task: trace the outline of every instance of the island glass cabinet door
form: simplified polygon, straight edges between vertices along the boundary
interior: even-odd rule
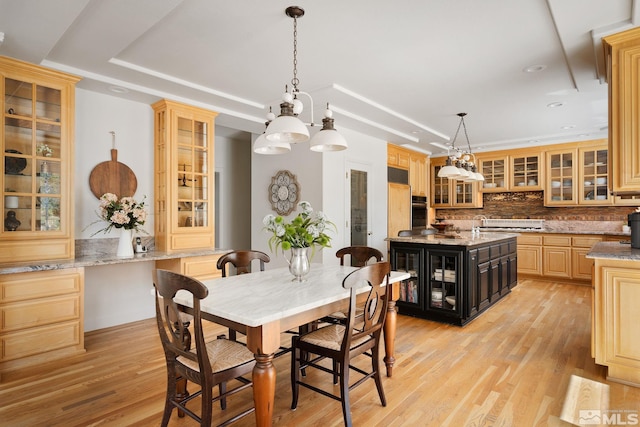
[[[400,246],[391,248],[391,264],[393,269],[397,271],[409,272],[412,277],[400,283],[400,296],[397,302],[400,314],[416,314],[422,312],[424,308],[425,298],[423,290],[423,268],[424,252],[421,248]]]

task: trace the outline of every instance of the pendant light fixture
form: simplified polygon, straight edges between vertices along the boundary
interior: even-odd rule
[[[464,119],[467,113],[458,113],[460,120],[459,124],[450,147],[448,149],[446,165],[439,170],[438,177],[452,179],[467,182],[485,181],[483,175],[477,171],[475,155],[472,153]],[[461,127],[463,128],[467,144],[468,151],[462,151],[454,146]],[[452,149],[453,154],[450,153]]]
[[[264,154],[279,154],[290,150],[290,144],[304,142],[309,140],[310,134],[306,124],[297,117],[303,110],[303,104],[300,98],[301,94],[309,98],[310,106],[310,127],[314,127],[313,116],[313,100],[310,94],[298,90],[299,80],[297,76],[297,19],[305,15],[304,9],[296,6],[290,6],[285,11],[286,15],[293,18],[293,77],[291,81],[292,88],[290,92],[287,85],[280,105],[281,111],[278,117],[268,118],[268,125],[264,134],[257,139],[254,146],[254,152]],[[334,119],[327,103],[322,129],[310,140],[310,149],[317,152],[334,151],[340,151],[347,148],[346,140],[333,127]]]

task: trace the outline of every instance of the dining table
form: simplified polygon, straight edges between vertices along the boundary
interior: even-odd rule
[[[204,319],[232,328],[245,334],[247,347],[253,352],[256,362],[252,375],[256,422],[257,426],[271,426],[275,401],[276,371],[273,362],[275,353],[279,350],[281,333],[305,325],[330,314],[348,309],[350,290],[342,287],[343,279],[358,267],[318,264],[313,264],[302,282],[294,280],[287,267],[268,269],[264,271],[201,281],[208,289],[208,296],[201,301],[201,314]],[[397,311],[394,303],[399,298],[399,282],[411,277],[407,272],[391,271],[386,289],[391,292],[384,327],[385,363],[387,376],[392,376],[394,361],[394,347]],[[186,291],[179,291],[174,300],[188,313],[192,307],[191,295]],[[369,288],[364,282],[358,293],[365,294]]]

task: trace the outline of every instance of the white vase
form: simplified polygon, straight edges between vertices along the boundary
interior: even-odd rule
[[[128,229],[120,228],[120,236],[118,244],[117,252],[117,256],[125,258],[134,256],[133,246],[132,241],[132,230]]]

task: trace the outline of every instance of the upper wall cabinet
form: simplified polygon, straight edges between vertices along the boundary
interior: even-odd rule
[[[545,206],[604,205],[612,205],[614,201],[607,188],[608,178],[608,157],[607,140],[584,141],[576,144],[568,144],[562,149],[547,151],[547,180],[545,184]]]
[[[634,193],[640,193],[640,87],[638,81],[640,74],[640,27],[605,37],[603,43],[607,64],[607,76],[609,88],[609,120],[610,182],[609,187],[615,194]]]
[[[446,158],[431,159],[431,175],[430,179],[431,185],[431,191],[430,206],[437,208],[478,208],[482,207],[483,200],[481,195],[478,190],[479,186],[479,182],[467,182],[438,177],[439,170],[445,165]]]
[[[400,175],[407,173],[403,171],[408,171],[409,183],[411,187],[411,192],[412,196],[419,196],[426,197],[428,190],[428,156],[424,154],[403,148],[393,144],[387,144],[387,165]]]
[[[402,169],[409,169],[410,165],[410,155],[409,151],[392,144],[387,144],[387,150],[388,158],[387,162],[388,166],[395,167]]]
[[[0,200],[4,222],[0,235],[0,262],[35,261],[49,259],[66,259],[74,257],[73,189],[74,117],[75,85],[80,78],[5,57],[0,57],[0,88],[2,95],[0,102],[3,124],[0,140],[3,166],[0,187],[2,194]]]
[[[190,249],[214,249],[214,121],[217,113],[166,100],[162,100],[152,106],[155,113],[155,193],[154,197],[155,223],[155,241],[157,249],[169,252]]]
[[[543,157],[539,151],[528,152],[521,150],[510,150],[518,154],[506,154],[506,151],[495,153],[488,153],[478,157],[479,170],[483,174],[485,181],[483,182],[481,191],[486,192],[521,191],[532,191],[541,190],[543,185]]]
[[[412,196],[427,196],[428,182],[427,156],[421,153],[411,152],[410,155],[410,165],[409,172]]]

